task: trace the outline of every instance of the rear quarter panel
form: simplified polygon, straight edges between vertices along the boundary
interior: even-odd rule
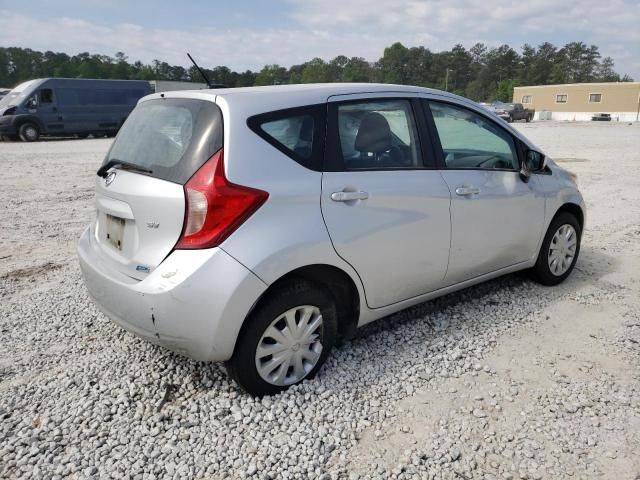
[[[231,182],[263,190],[269,193],[268,201],[232,234],[220,247],[244,265],[267,284],[271,284],[288,273],[303,266],[321,264],[334,266],[346,272],[354,280],[362,300],[364,295],[356,272],[335,253],[322,217],[320,205],[322,173],[305,168],[276,149],[248,128],[246,121],[249,116],[258,113],[243,103],[231,107],[224,97],[217,97],[216,101],[222,110],[224,119],[224,151],[225,173]],[[283,107],[274,106],[273,110]]]

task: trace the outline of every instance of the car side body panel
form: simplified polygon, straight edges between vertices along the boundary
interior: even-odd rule
[[[441,171],[452,192],[451,216],[452,220],[452,240],[449,267],[447,275],[447,284],[453,284],[529,260],[537,249],[544,219],[545,197],[537,192],[537,178],[532,178],[528,183],[523,182],[517,172],[507,171],[475,170],[447,170]],[[455,193],[456,189],[470,186],[479,190],[477,194],[462,196]]]

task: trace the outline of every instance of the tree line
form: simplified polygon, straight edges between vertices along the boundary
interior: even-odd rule
[[[614,70],[614,60],[610,57],[602,57],[597,46],[574,41],[561,47],[545,42],[536,47],[526,44],[518,51],[506,44],[492,49],[480,42],[467,49],[458,43],[449,51],[434,52],[425,47],[406,47],[399,42],[387,47],[378,61],[371,62],[359,57],[338,56],[329,61],[318,58],[288,68],[275,64],[266,65],[259,71],[236,72],[225,66],[204,69],[212,83],[235,87],[263,85],[329,82],[374,82],[417,85],[447,90],[470,98],[477,101],[510,100],[514,86],[593,82],[633,81],[628,75],[621,75]],[[186,68],[158,60],[146,65],[139,61],[131,62],[123,52],[116,53],[113,57],[85,52],[72,56],[50,51],[42,52],[16,47],[0,48],[0,87],[9,88],[29,79],[47,77],[163,80],[202,82],[202,77],[195,67]]]

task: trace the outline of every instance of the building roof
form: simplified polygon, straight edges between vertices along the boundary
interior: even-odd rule
[[[640,86],[640,82],[585,82],[581,83],[556,84],[542,85],[518,86],[513,88],[546,88],[559,87],[582,86],[588,85],[591,86]]]

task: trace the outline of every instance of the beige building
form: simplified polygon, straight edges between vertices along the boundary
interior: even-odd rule
[[[611,115],[612,121],[640,121],[640,82],[611,82],[609,83],[587,83],[514,87],[513,102],[522,103],[525,108],[536,109],[535,119],[548,118],[555,120],[584,121],[590,121],[593,115],[599,113],[607,113]]]

